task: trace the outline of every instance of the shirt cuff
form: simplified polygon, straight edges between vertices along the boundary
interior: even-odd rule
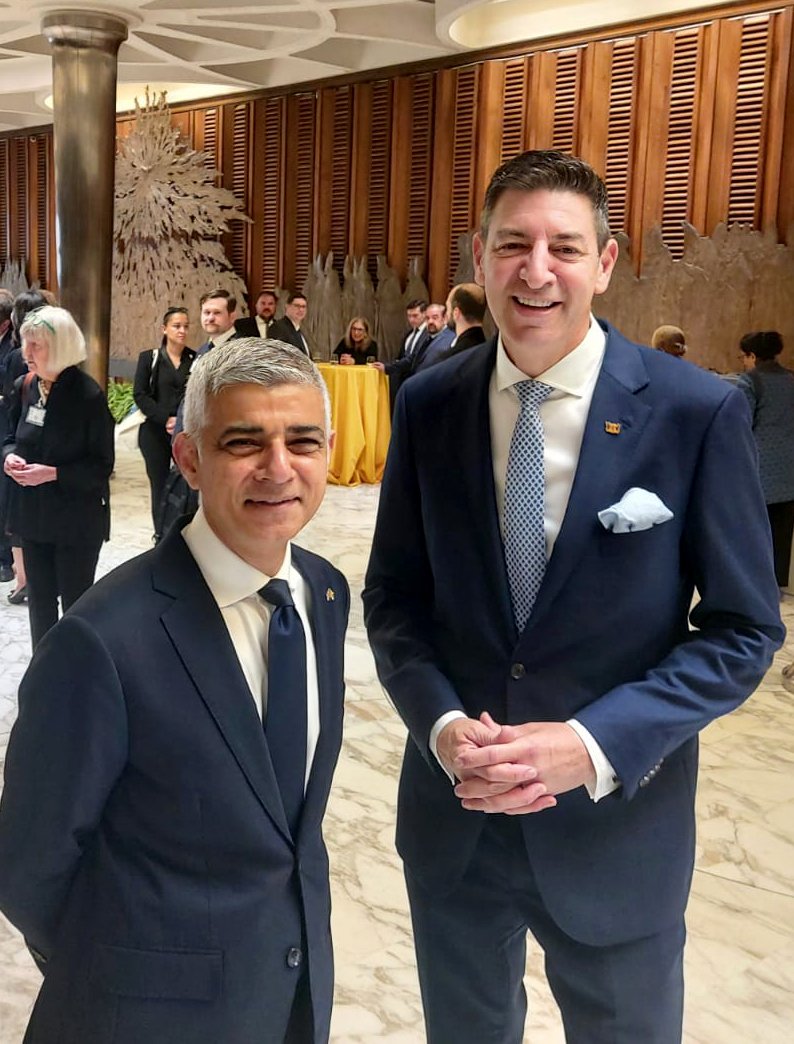
[[[590,757],[596,772],[596,782],[594,787],[587,785],[586,788],[591,799],[596,802],[618,789],[621,785],[613,766],[587,728],[575,719],[569,719],[566,723],[574,730],[583,743]]]
[[[464,718],[467,716],[461,711],[454,710],[445,713],[436,721],[431,730],[428,744],[431,752],[438,762],[438,763],[453,785],[457,782],[453,774],[448,771],[439,758],[437,751],[437,743],[438,737],[443,728],[451,721],[460,718]]]

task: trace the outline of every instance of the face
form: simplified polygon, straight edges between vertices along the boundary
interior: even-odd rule
[[[256,304],[256,312],[259,317],[268,321],[274,316],[276,308],[276,299],[272,294],[264,293],[258,297]]]
[[[29,370],[37,376],[46,380],[54,380],[58,375],[49,370],[48,362],[49,358],[49,347],[35,331],[29,331],[24,337],[22,345],[22,353]]]
[[[424,320],[424,315],[421,309],[417,308],[410,308],[406,310],[406,314],[409,326],[413,329],[417,329],[421,325]]]
[[[575,348],[587,333],[593,296],[605,292],[617,257],[617,243],[610,239],[602,252],[598,249],[592,204],[586,197],[572,192],[541,190],[529,192],[512,189],[503,193],[494,207],[486,240],[476,233],[473,246],[477,282],[485,288],[488,303],[512,362],[529,375],[534,377]]]
[[[363,341],[366,336],[366,330],[363,324],[359,322],[354,322],[350,328],[350,337],[352,342],[357,344]]]
[[[428,332],[433,336],[442,330],[446,324],[446,316],[445,309],[438,305],[431,305],[426,309],[425,318]]]
[[[286,306],[286,314],[296,326],[299,326],[305,318],[307,310],[307,301],[302,298],[298,298]]]
[[[206,425],[198,440],[183,433],[178,436],[173,450],[180,468],[191,487],[200,491],[204,511],[210,526],[223,543],[250,564],[272,577],[282,563],[288,541],[295,537],[318,509],[325,491],[329,452],[333,444],[333,435],[326,437],[323,400],[320,391],[313,387],[289,384],[269,388],[241,383],[224,389],[208,403]]]
[[[189,327],[189,321],[186,313],[175,313],[170,315],[167,321],[162,328],[162,332],[169,342],[181,346],[185,345]]]
[[[228,311],[228,301],[224,298],[208,298],[201,307],[201,325],[206,334],[210,337],[222,334],[229,330],[233,324],[235,314]]]
[[[445,309],[447,320],[447,324],[448,328],[454,331],[456,327],[456,322],[455,309],[452,305],[452,295],[450,292],[445,305]]]
[[[677,338],[672,340],[665,345],[663,350],[668,354],[678,357],[682,357],[686,353],[687,349],[685,341]]]
[[[755,368],[757,360],[755,353],[750,352],[750,354],[740,353],[744,371],[749,371]]]

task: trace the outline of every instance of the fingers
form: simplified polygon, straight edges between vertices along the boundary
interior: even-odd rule
[[[554,807],[557,802],[553,795],[548,794],[544,785],[536,782],[518,786],[499,793],[493,793],[488,796],[469,797],[462,800],[462,806],[468,810],[489,813],[502,813],[514,815],[532,813]]]

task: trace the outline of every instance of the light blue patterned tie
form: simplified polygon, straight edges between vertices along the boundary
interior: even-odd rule
[[[522,633],[533,607],[544,575],[546,565],[544,521],[545,486],[544,451],[544,433],[539,407],[552,391],[550,386],[529,378],[514,385],[520,404],[520,409],[510,444],[505,485],[504,514],[504,538],[506,566],[517,630]]]

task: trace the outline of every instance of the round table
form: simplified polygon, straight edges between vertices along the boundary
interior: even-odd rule
[[[391,430],[389,387],[388,377],[375,367],[319,363],[318,368],[328,387],[331,402],[332,426],[336,433],[335,444],[330,458],[328,479],[331,484],[353,486],[363,483],[378,483],[382,478]]]

